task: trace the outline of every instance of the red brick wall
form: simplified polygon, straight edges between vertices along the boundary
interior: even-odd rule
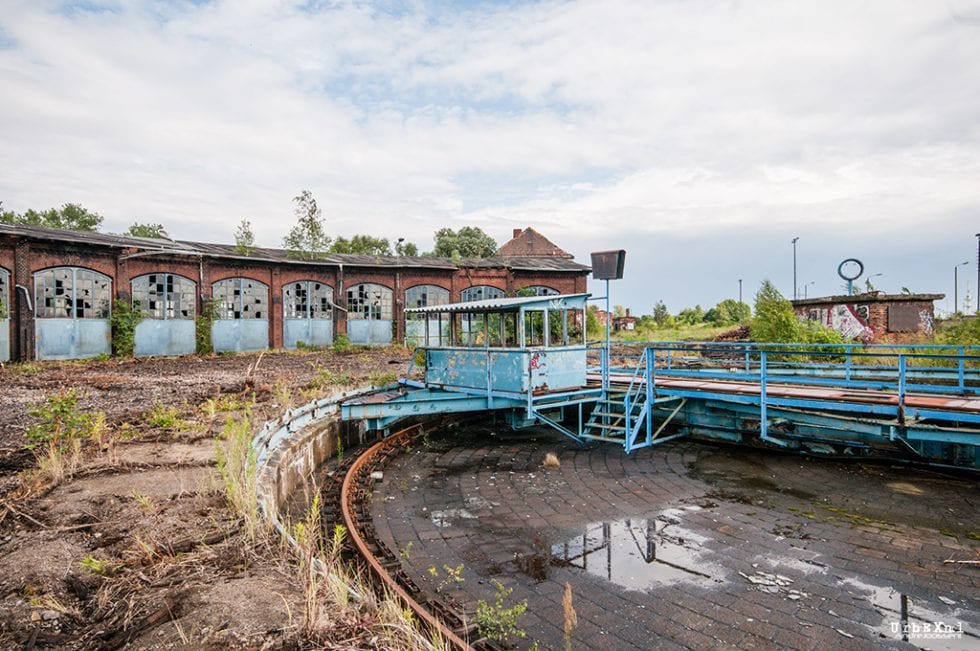
[[[283,344],[283,324],[282,287],[292,282],[306,280],[321,281],[334,289],[334,303],[346,308],[346,289],[361,283],[379,284],[392,290],[396,342],[404,337],[405,290],[416,285],[435,285],[450,290],[450,302],[459,302],[463,289],[476,285],[488,285],[512,294],[518,289],[530,285],[545,285],[563,293],[586,292],[586,273],[511,272],[504,268],[440,270],[405,268],[401,269],[339,268],[243,260],[204,259],[166,255],[148,255],[121,259],[136,251],[130,250],[43,241],[29,243],[13,237],[0,238],[0,266],[11,272],[11,302],[12,356],[17,359],[33,358],[33,314],[23,309],[24,314],[15,314],[14,285],[19,283],[33,289],[33,273],[50,267],[75,266],[94,270],[112,277],[114,296],[124,298],[131,297],[131,281],[137,277],[154,273],[172,273],[188,278],[197,284],[199,297],[210,298],[212,283],[229,278],[244,277],[259,281],[269,286],[270,346],[280,348]],[[346,333],[346,315],[338,310],[333,321],[336,333]]]

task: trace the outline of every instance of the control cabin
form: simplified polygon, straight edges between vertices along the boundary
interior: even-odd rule
[[[585,311],[588,294],[573,294],[495,299],[406,309],[407,317],[424,323],[425,358],[424,381],[415,385],[452,391],[475,392],[515,397],[581,388],[586,385]]]

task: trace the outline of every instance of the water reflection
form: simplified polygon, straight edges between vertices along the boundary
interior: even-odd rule
[[[674,524],[653,518],[642,518],[587,524],[582,533],[567,541],[552,546],[551,551],[554,564],[577,568],[630,589],[644,590],[662,584],[680,581],[703,581],[711,578],[698,558],[702,551],[696,540]]]

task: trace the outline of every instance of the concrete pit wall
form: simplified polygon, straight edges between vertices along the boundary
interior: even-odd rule
[[[365,389],[333,395],[285,412],[279,419],[267,422],[253,440],[253,448],[257,455],[257,497],[264,515],[277,530],[285,532],[283,519],[287,506],[302,498],[305,506],[312,497],[309,493],[314,472],[336,453],[338,438],[343,440],[345,448],[363,444],[368,436],[362,421],[340,421],[339,402],[347,398],[374,392],[376,388]]]

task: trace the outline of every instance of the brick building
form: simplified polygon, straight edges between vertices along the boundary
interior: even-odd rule
[[[877,292],[849,296],[843,295],[791,301],[798,318],[816,321],[839,332],[847,339],[859,340],[868,343],[911,343],[934,335],[934,301],[944,298],[944,294],[907,294],[891,295]]]
[[[238,351],[296,347],[300,345],[328,345],[338,333],[348,336],[352,343],[381,344],[411,340],[418,328],[404,317],[404,308],[497,297],[529,289],[541,295],[585,292],[588,269],[531,228],[521,231],[492,258],[454,261],[445,258],[330,254],[314,262],[289,259],[284,250],[256,248],[244,256],[231,245],[142,238],[0,224],[0,360],[61,359],[96,356],[110,351],[109,317],[114,299],[136,302],[144,314],[135,334],[137,355],[182,354],[194,352],[194,321],[211,304],[212,340],[217,351]]]

